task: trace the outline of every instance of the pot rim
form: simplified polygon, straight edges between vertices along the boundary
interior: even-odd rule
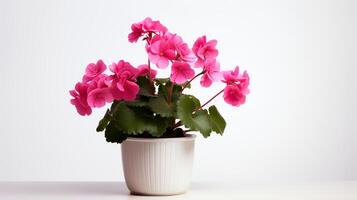
[[[196,135],[194,134],[186,134],[185,137],[181,137],[165,138],[144,138],[128,137],[124,142],[128,141],[133,142],[154,142],[152,143],[159,142],[167,142],[186,141],[194,141],[196,139]]]

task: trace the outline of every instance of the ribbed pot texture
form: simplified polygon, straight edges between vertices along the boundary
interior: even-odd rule
[[[188,190],[190,184],[194,153],[194,147],[195,135],[187,135],[186,137],[176,138],[129,138],[123,142],[121,146],[123,167],[126,184],[128,188],[133,194],[150,195],[172,195],[184,193]]]

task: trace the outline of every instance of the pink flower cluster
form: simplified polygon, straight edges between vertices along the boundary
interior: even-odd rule
[[[129,42],[136,42],[141,36],[147,42],[146,47],[149,59],[153,63],[159,68],[163,69],[169,66],[170,61],[172,63],[171,68],[171,75],[170,77],[171,81],[176,83],[181,84],[194,77],[195,73],[191,66],[202,68],[203,72],[202,73],[203,75],[200,82],[203,87],[209,87],[214,81],[218,81],[221,79],[220,66],[216,58],[218,55],[218,51],[216,48],[217,41],[215,40],[206,41],[206,36],[199,37],[196,41],[191,49],[182,39],[179,35],[168,32],[168,29],[158,21],[154,21],[150,18],[147,18],[142,21],[134,24],[131,27],[132,31],[128,36]]]
[[[150,63],[154,63],[159,69],[164,69],[171,65],[170,79],[173,83],[180,84],[190,81],[201,75],[200,84],[204,87],[210,87],[213,82],[221,81],[226,84],[223,97],[227,103],[234,106],[238,106],[244,103],[246,96],[249,92],[249,77],[246,71],[242,74],[239,74],[239,70],[237,66],[234,71],[220,71],[220,64],[217,60],[218,53],[216,40],[207,40],[206,36],[199,37],[194,43],[192,49],[179,35],[169,32],[167,28],[158,21],[154,21],[148,17],[142,21],[134,24],[131,27],[132,32],[128,35],[129,42],[137,42],[141,37],[146,43],[145,48],[149,59],[149,63],[141,65],[136,68],[129,63],[122,60],[109,66],[112,75],[107,75],[103,73],[107,68],[102,60],[98,60],[97,63],[92,63],[87,66],[82,81],[77,83],[74,90],[69,91],[72,97],[71,102],[77,109],[78,113],[82,115],[88,115],[92,113],[92,108],[100,107],[115,100],[123,100],[130,101],[135,100],[139,90],[139,86],[136,82],[137,76],[147,76],[151,79],[155,78],[157,72],[150,67]],[[195,75],[195,68],[201,69],[201,72]]]
[[[239,67],[237,66],[234,71],[227,71],[223,72],[223,78],[222,82],[226,83],[226,86],[224,90],[224,100],[228,103],[234,106],[239,106],[244,103],[246,99],[246,95],[250,93],[248,88],[250,79],[248,73],[244,70],[243,74],[239,74]]]
[[[138,76],[146,76],[150,73],[151,79],[155,77],[157,72],[155,70],[149,69],[147,65],[141,65],[137,68],[133,67],[130,63],[121,60],[117,63],[114,63],[109,67],[112,74],[110,75],[103,74],[107,67],[102,60],[98,60],[97,63],[90,63],[87,67],[81,82],[77,83],[74,90],[69,91],[72,97],[71,102],[76,108],[78,113],[81,115],[90,115],[92,111],[92,108],[98,108],[103,106],[107,103],[110,103],[114,100],[123,100],[130,101],[135,100],[139,90],[139,86],[136,82]]]

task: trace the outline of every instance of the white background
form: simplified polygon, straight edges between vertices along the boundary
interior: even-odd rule
[[[69,103],[70,96],[68,92],[81,77],[87,64],[101,58],[108,64],[123,58],[135,65],[145,63],[147,58],[142,43],[132,44],[127,41],[130,25],[148,16],[158,19],[172,31],[179,33],[191,46],[196,38],[204,34],[218,40],[219,58],[223,69],[232,69],[236,64],[249,71],[251,78],[251,91],[246,104],[238,108],[226,105],[220,96],[215,102],[228,123],[224,137],[216,136],[205,139],[198,136],[193,177],[194,181],[228,180],[249,183],[325,180],[348,180],[357,179],[357,125],[356,121],[357,103],[356,64],[357,28],[356,1],[329,0],[275,1],[192,1],[187,0],[173,1],[140,1],[136,0],[118,1],[51,1],[1,0],[0,5],[0,83],[1,87],[0,116],[0,180],[41,180],[116,181],[123,180],[119,145],[106,143],[103,134],[95,132],[95,128],[105,109],[96,109],[90,117],[80,117]],[[208,89],[197,88],[191,92],[205,101],[223,86],[219,83]]]

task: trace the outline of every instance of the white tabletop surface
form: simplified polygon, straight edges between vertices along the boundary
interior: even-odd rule
[[[17,199],[24,200],[31,199],[35,200],[48,199],[88,199],[113,200],[130,199],[134,200],[139,199],[220,199],[237,199],[244,200],[249,199],[256,200],[260,199],[265,200],[271,199],[278,200],[296,200],[294,199],[305,200],[357,200],[357,181],[334,182],[286,184],[264,185],[246,185],[230,183],[192,183],[190,190],[185,194],[174,196],[157,197],[139,196],[131,195],[123,182],[0,182],[0,200],[13,200]]]

